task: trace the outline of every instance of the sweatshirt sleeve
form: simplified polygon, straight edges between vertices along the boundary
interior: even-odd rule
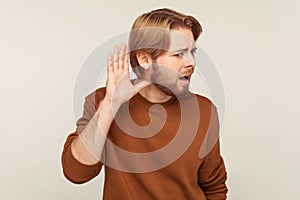
[[[81,163],[75,158],[74,157],[71,151],[71,145],[73,141],[77,136],[78,138],[78,133],[76,132],[71,134],[67,137],[62,154],[62,164],[64,176],[70,181],[74,183],[79,184],[84,183],[92,179],[97,176],[100,172],[103,165],[99,162],[93,165],[88,165]]]
[[[221,156],[220,152],[219,129],[219,123],[217,111],[215,107],[213,107],[212,117],[210,121],[208,132],[203,145],[204,148],[201,149],[199,157],[203,159],[202,163],[199,168],[198,173],[198,183],[201,188],[206,196],[207,200],[225,200],[227,197],[227,192],[228,190],[226,184],[227,174],[223,158]]]
[[[226,185],[227,175],[224,162],[220,154],[219,142],[217,142],[217,143],[213,148],[209,154],[205,157],[198,171],[198,181],[199,185],[203,191],[207,199],[208,200],[225,200],[227,197],[227,192],[228,190]]]
[[[77,127],[75,132],[71,133],[67,138],[65,142],[61,158],[63,171],[64,176],[70,181],[74,183],[79,184],[84,183],[92,179],[97,176],[100,172],[102,167],[102,163],[100,162],[97,163],[93,165],[87,165],[80,162],[73,156],[71,149],[71,145],[75,138],[82,132],[93,116],[95,112],[95,104],[93,99],[94,95],[88,95],[85,100],[83,115],[76,123]]]

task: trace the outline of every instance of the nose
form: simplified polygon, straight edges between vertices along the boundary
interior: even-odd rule
[[[185,63],[185,67],[188,68],[194,68],[196,64],[195,58],[194,58],[193,54],[190,53],[188,54],[184,57]]]

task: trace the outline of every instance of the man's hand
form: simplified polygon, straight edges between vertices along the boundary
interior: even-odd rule
[[[127,47],[123,42],[120,47],[117,44],[114,48],[114,52],[108,54],[107,63],[107,73],[106,94],[105,99],[109,102],[111,102],[113,107],[115,112],[122,104],[128,100],[142,89],[150,85],[150,82],[142,81],[135,85],[132,84],[130,80],[129,70],[128,55]]]

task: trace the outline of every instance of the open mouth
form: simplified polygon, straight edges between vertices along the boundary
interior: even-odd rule
[[[179,77],[179,80],[185,81],[189,81],[189,78],[191,77],[187,76],[183,76]]]

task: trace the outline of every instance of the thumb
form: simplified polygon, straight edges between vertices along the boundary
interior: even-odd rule
[[[138,83],[134,85],[133,84],[133,89],[132,96],[136,95],[140,90],[150,85],[151,83],[147,81],[142,81]]]

